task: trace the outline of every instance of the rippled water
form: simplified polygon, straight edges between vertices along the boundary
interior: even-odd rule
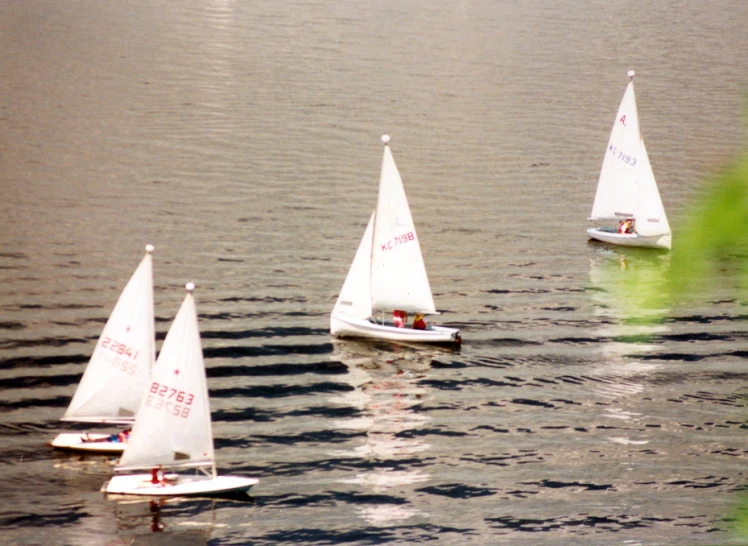
[[[743,140],[741,105],[748,83],[748,4],[740,0],[644,2],[369,2],[63,2],[49,1],[0,3],[0,134],[0,390],[3,542],[19,544],[330,543],[559,544],[725,544],[733,540],[724,523],[746,482],[746,309],[723,279],[657,327],[628,322],[618,288],[630,271],[667,269],[669,257],[588,244],[584,231],[608,134],[630,68],[634,68],[643,133],[678,246],[678,220],[690,200],[699,196],[699,180],[733,155]],[[159,345],[182,299],[184,282],[194,280],[213,411],[216,452],[221,472],[260,477],[250,503],[205,500],[159,504],[113,501],[98,492],[116,461],[54,454],[48,448],[110,310],[147,244],[153,242]],[[465,341],[460,351],[331,341],[328,316],[374,204],[383,132],[387,132],[410,199],[442,324],[461,327]]]

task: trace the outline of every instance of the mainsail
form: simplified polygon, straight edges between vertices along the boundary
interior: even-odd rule
[[[399,309],[412,313],[437,314],[434,303],[416,231],[401,178],[388,145],[389,138],[385,135],[382,139],[385,144],[382,163],[377,205],[374,219],[373,242],[371,258],[371,287],[372,307],[376,309]]]
[[[187,466],[214,466],[214,453],[209,402],[204,364],[194,299],[191,292],[194,287],[190,282],[187,287],[188,292],[167,334],[149,382],[146,388],[128,444],[118,465],[117,470],[136,468],[152,468],[160,465],[172,467]]]
[[[121,423],[131,423],[139,406],[155,359],[155,331],[154,320],[152,246],[147,245],[146,254],[124,289],[104,328],[78,387],[62,419],[66,421]]]
[[[636,166],[643,163],[639,125],[633,82],[633,79],[628,84],[615,119],[604,158],[591,215],[592,220],[621,219],[628,216],[634,216],[639,196]]]
[[[670,234],[670,230],[646,149],[641,134],[633,81],[634,72],[630,71],[628,75],[631,79],[628,84],[616,116],[604,158],[590,219],[595,220],[620,220],[626,217],[634,217],[636,232],[643,236]]]

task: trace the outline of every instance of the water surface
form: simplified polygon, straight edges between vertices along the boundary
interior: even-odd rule
[[[0,180],[0,386],[3,542],[18,544],[306,543],[583,544],[726,544],[733,540],[724,521],[745,485],[746,309],[723,279],[656,326],[631,322],[619,287],[630,271],[667,269],[668,255],[632,252],[588,243],[584,232],[609,131],[630,70],[634,68],[642,131],[678,245],[678,218],[700,191],[700,180],[734,155],[743,140],[742,103],[748,80],[745,2],[524,2],[297,2],[39,2],[6,1],[0,7],[2,173]],[[212,405],[217,459],[221,472],[260,477],[250,502],[198,501],[151,504],[107,500],[99,491],[116,461],[54,454],[47,449],[103,325],[148,242],[153,243],[159,347],[183,296],[184,282],[194,281]],[[465,343],[460,351],[332,341],[327,330],[330,312],[375,201],[383,132],[389,134],[418,230],[442,325],[461,327]]]

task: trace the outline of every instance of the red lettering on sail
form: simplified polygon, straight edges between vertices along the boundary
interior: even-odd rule
[[[403,235],[399,235],[390,240],[385,243],[382,243],[381,246],[382,251],[390,250],[399,245],[415,240],[415,236],[413,232],[409,232]]]
[[[620,123],[624,126],[626,126],[626,115],[623,115],[620,120]]]
[[[125,356],[134,360],[138,357],[139,351],[133,351],[133,349],[127,345],[107,336],[102,338],[100,346],[103,349],[107,349],[121,356]]]
[[[157,397],[152,394],[148,394],[146,398],[145,405],[165,412],[176,417],[184,418],[188,418],[190,413],[190,407],[186,405],[176,403]],[[190,404],[192,395],[190,395]]]
[[[174,398],[180,403],[184,402],[188,405],[190,405],[194,399],[194,395],[188,392],[179,390],[157,382],[153,381],[149,390],[150,393],[165,398]]]

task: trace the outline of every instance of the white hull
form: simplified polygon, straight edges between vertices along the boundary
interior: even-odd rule
[[[206,475],[191,475],[167,474],[168,484],[152,484],[150,474],[135,474],[133,475],[116,475],[101,488],[106,494],[148,496],[153,497],[176,496],[214,496],[246,492],[260,480],[253,478],[247,478],[235,476],[218,476],[214,478]]]
[[[53,440],[48,444],[53,448],[63,450],[89,453],[94,454],[121,454],[124,450],[127,444],[120,442],[105,441],[111,434],[73,433],[61,433]]]
[[[409,328],[400,328],[393,326],[377,324],[365,319],[359,319],[332,315],[330,321],[331,334],[336,337],[353,337],[386,340],[397,342],[442,343],[461,344],[460,330],[451,328],[435,326],[430,326],[425,330],[421,330]]]
[[[642,236],[636,233],[630,234],[622,234],[612,229],[598,228],[589,228],[587,231],[588,235],[594,239],[611,244],[634,247],[643,247],[665,249],[671,249],[671,234],[658,235],[652,236]]]

